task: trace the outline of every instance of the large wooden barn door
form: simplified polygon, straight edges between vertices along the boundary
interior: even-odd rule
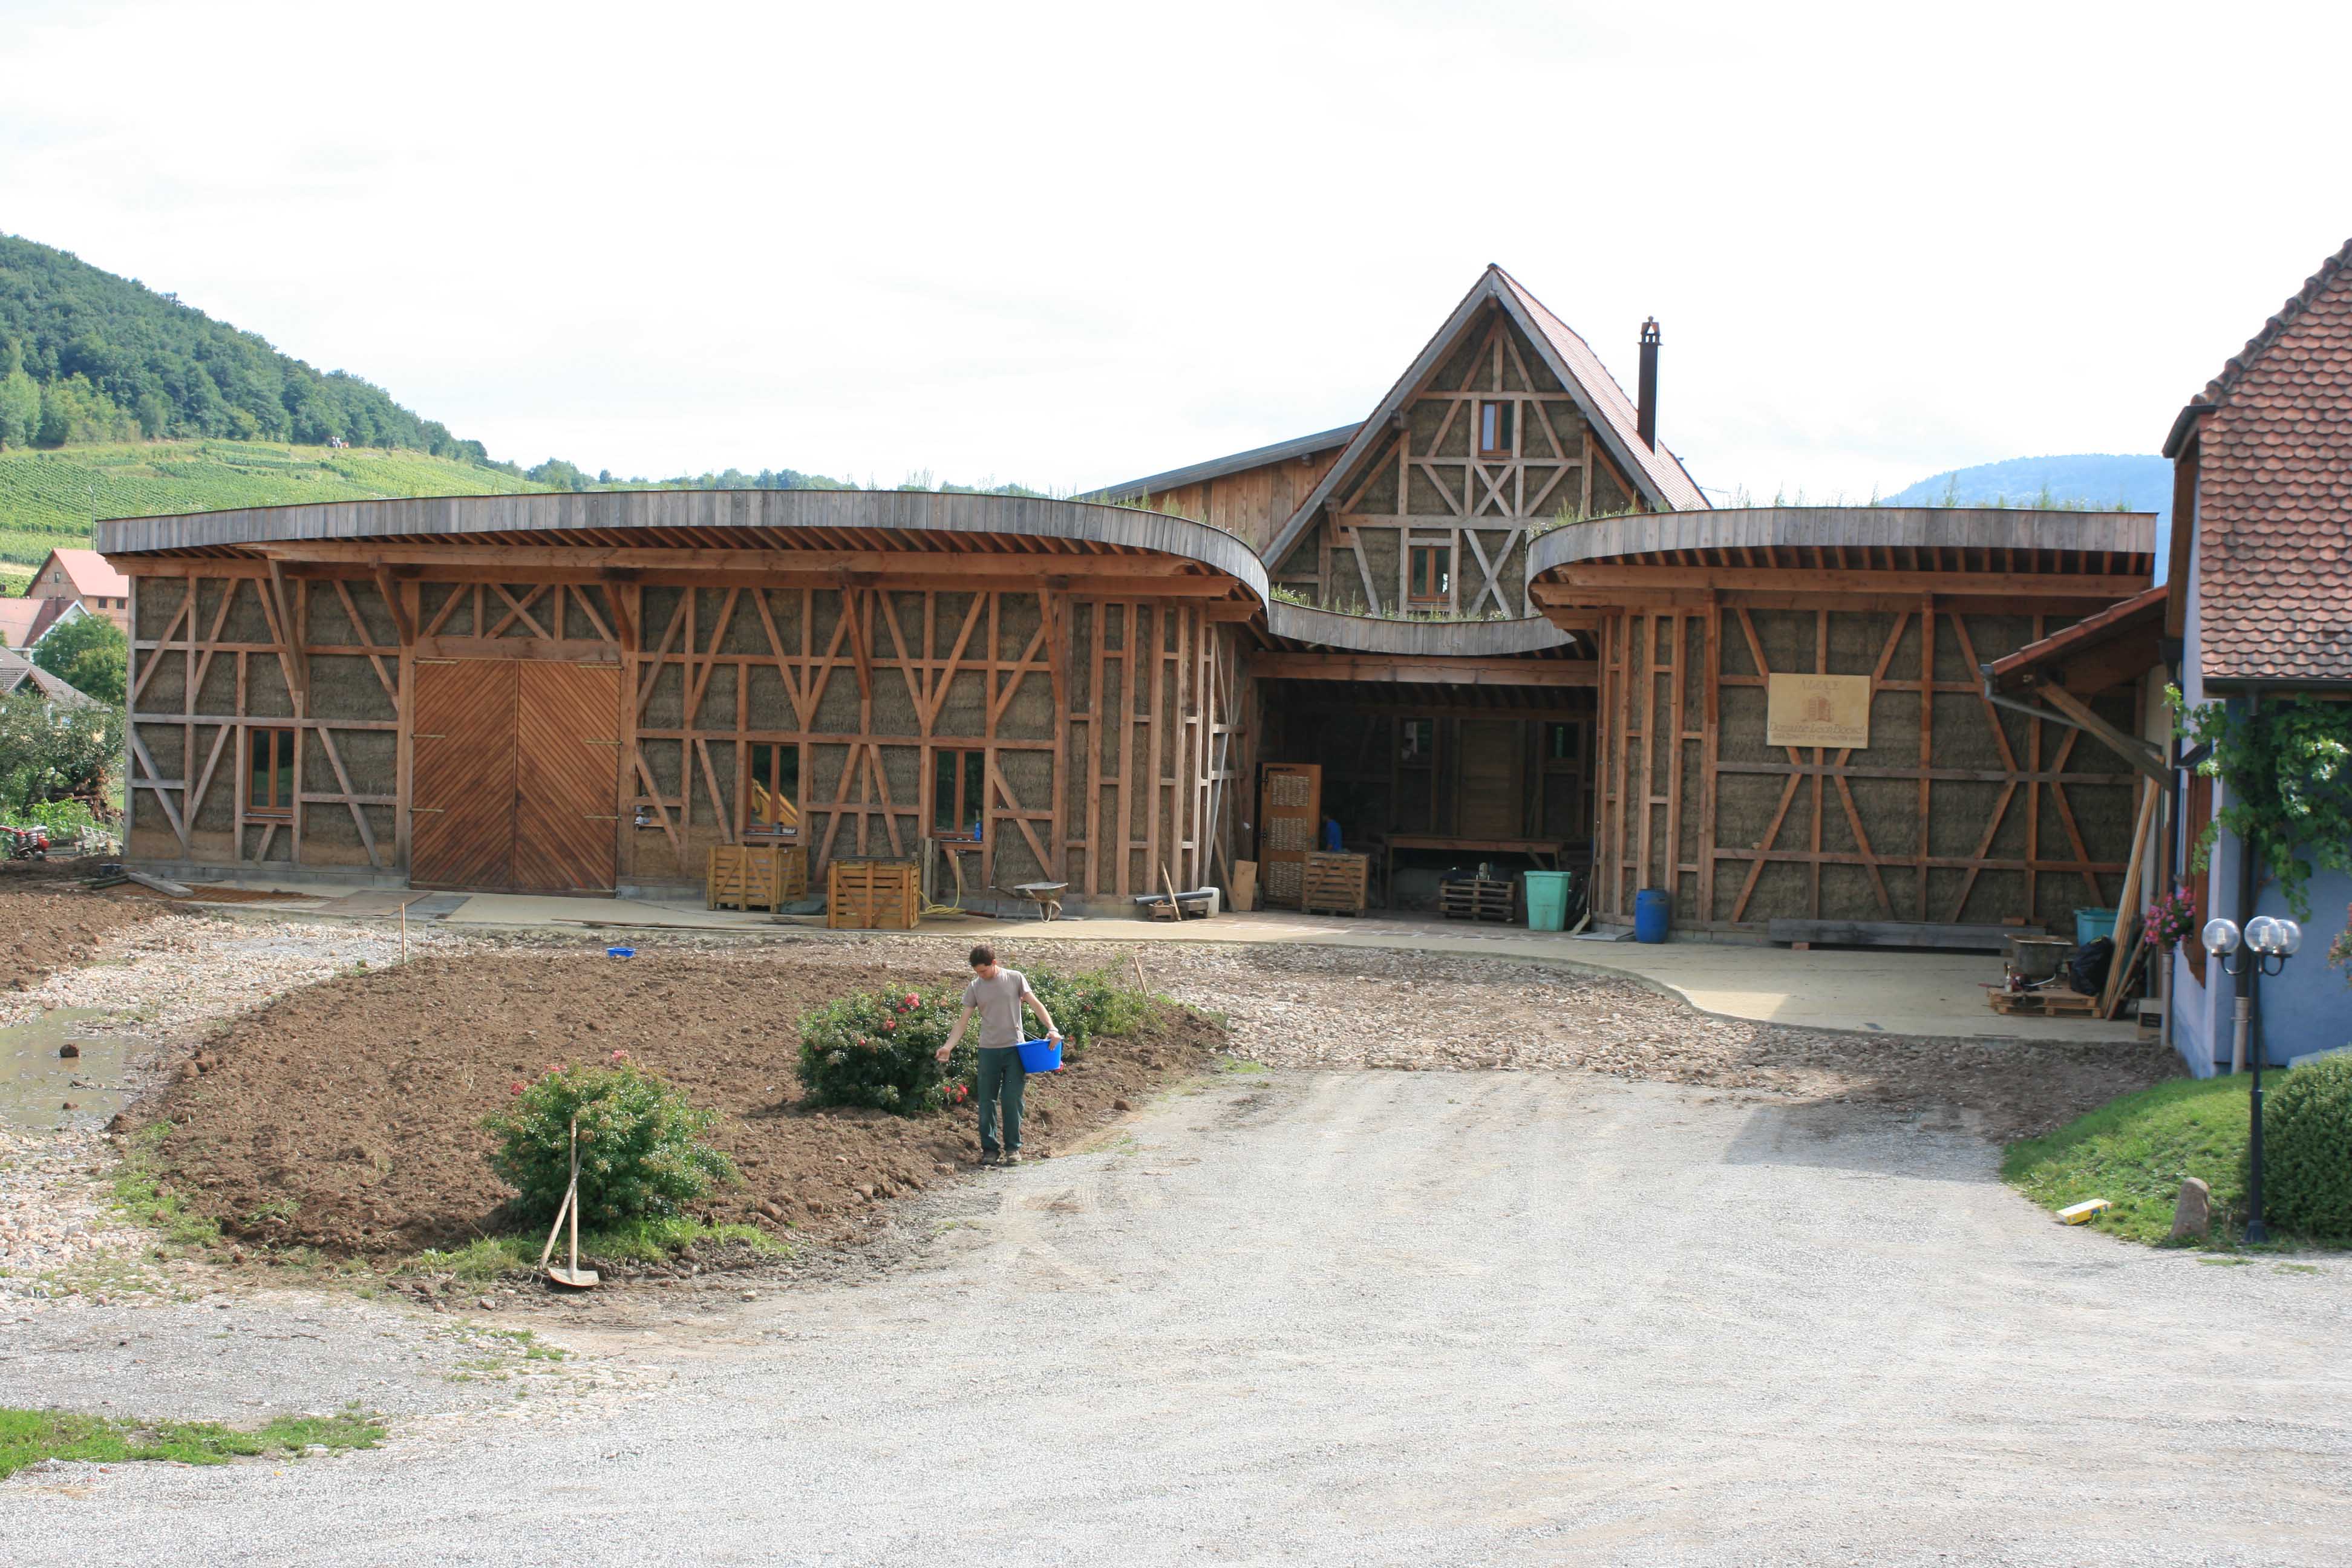
[[[614,888],[616,831],[615,802],[620,686],[618,667],[517,661],[520,689],[516,712],[513,885],[520,890],[546,892],[609,891]]]
[[[416,886],[544,892],[605,892],[614,886],[619,688],[619,668],[517,659],[417,660],[410,881]]]
[[[418,660],[416,665],[410,880],[416,886],[495,889],[513,884],[517,660]]]

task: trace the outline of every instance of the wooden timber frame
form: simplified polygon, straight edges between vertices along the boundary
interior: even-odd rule
[[[2137,776],[2129,763],[2084,731],[1997,707],[1984,696],[1978,668],[2146,586],[2153,520],[2136,514],[2001,513],[1900,509],[1773,509],[1582,524],[1538,541],[1534,594],[1559,623],[1591,628],[1600,642],[1594,907],[1599,917],[1630,921],[1637,890],[1669,889],[1678,927],[1753,931],[1778,917],[1912,923],[2060,922],[2073,906],[2111,906],[2128,861]],[[1867,679],[1871,725],[1867,748],[1770,747],[1765,742],[1769,676],[1827,672]],[[2128,733],[2140,693],[2122,686],[2096,700]]]
[[[645,492],[286,509],[107,523],[101,544],[133,581],[130,854],[145,863],[230,869],[280,866],[406,879],[420,795],[415,702],[418,664],[527,660],[611,667],[621,696],[605,746],[615,887],[670,890],[702,883],[710,847],[747,841],[751,750],[789,749],[798,765],[798,837],[816,878],[833,857],[912,856],[933,827],[936,760],[953,752],[983,782],[982,883],[1069,879],[1074,894],[1121,900],[1171,876],[1189,888],[1229,874],[1239,738],[1236,624],[1263,612],[1262,569],[1238,542],[1183,520],[1081,503],[864,492]],[[296,730],[294,802],[284,817],[248,820],[243,762],[261,729]]]

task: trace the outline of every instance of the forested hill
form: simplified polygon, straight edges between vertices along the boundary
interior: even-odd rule
[[[1937,474],[1884,499],[1890,505],[2044,506],[2155,512],[2161,522],[2168,518],[2172,481],[2172,465],[2161,457],[2097,454],[2011,458]]]
[[[177,437],[215,437],[325,445],[338,438],[358,447],[394,447],[476,461],[487,456],[479,443],[457,440],[442,424],[421,418],[373,384],[341,372],[324,373],[277,351],[265,340],[55,248],[0,235],[0,448]]]

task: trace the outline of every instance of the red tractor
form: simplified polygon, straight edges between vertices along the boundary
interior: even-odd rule
[[[14,860],[45,859],[49,847],[47,829],[43,826],[14,826],[0,825],[0,848],[5,848],[5,858]]]

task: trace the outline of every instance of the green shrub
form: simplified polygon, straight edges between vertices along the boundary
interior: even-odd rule
[[[911,1117],[967,1101],[974,1089],[978,1031],[976,1019],[947,1065],[934,1058],[961,1010],[963,987],[957,984],[927,993],[905,991],[849,996],[812,1011],[800,1020],[800,1077],[814,1104],[869,1107]],[[1065,1060],[1076,1060],[1096,1037],[1121,1035],[1139,1026],[1148,1016],[1149,998],[1120,984],[1108,969],[1066,978],[1045,971],[1026,971],[1031,986],[1063,1032]]]
[[[583,1226],[676,1214],[681,1203],[703,1197],[715,1184],[737,1179],[728,1157],[698,1141],[718,1120],[715,1112],[696,1110],[667,1081],[636,1067],[624,1051],[615,1051],[604,1066],[551,1068],[532,1084],[514,1084],[509,1108],[486,1119],[484,1125],[500,1139],[489,1163],[499,1175],[520,1190],[515,1207],[526,1219],[549,1220],[560,1206],[570,1175],[571,1128],[575,1116],[580,1131],[580,1215]]]
[[[2352,1055],[2336,1055],[2295,1068],[2280,1078],[2277,1089],[2266,1090],[2263,1124],[2265,1152],[2264,1218],[2282,1229],[2319,1239],[2352,1241]]]

